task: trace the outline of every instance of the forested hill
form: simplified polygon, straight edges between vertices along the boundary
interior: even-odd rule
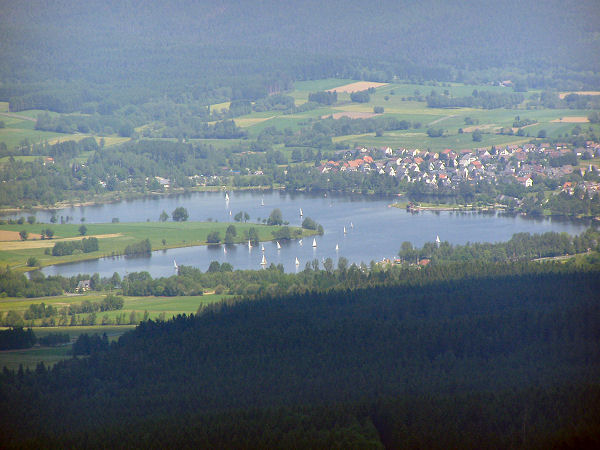
[[[298,77],[334,75],[348,66],[337,63],[335,57],[354,58],[355,65],[376,66],[403,75],[402,68],[451,67],[462,70],[483,69],[491,67],[518,67],[541,74],[557,66],[579,70],[598,69],[600,44],[597,36],[600,13],[595,0],[486,0],[473,2],[432,0],[383,0],[370,5],[354,0],[280,2],[273,0],[257,2],[191,0],[144,2],[136,0],[120,1],[33,0],[25,3],[5,2],[0,19],[2,65],[0,71],[4,78],[13,77],[46,80],[55,76],[70,81],[82,78],[97,81],[140,81],[173,68],[171,76],[185,76],[190,82],[195,78],[234,75],[238,69],[252,75],[253,71],[294,73]],[[243,60],[240,66],[235,65],[235,58]]]
[[[99,338],[90,358],[69,360],[49,370],[40,365],[34,373],[4,373],[0,382],[0,408],[11,413],[1,424],[0,433],[10,445],[76,445],[84,442],[89,446],[170,446],[175,442],[201,447],[285,447],[285,441],[300,446],[387,447],[463,448],[541,446],[576,438],[592,444],[600,439],[600,397],[599,270],[575,270],[565,265],[526,263],[517,275],[511,266],[483,264],[466,278],[426,281],[409,286],[383,285],[368,288],[303,294],[241,302],[166,322],[145,322],[110,346]]]

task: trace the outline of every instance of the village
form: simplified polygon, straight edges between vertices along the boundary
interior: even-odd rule
[[[318,170],[322,173],[349,172],[376,173],[392,176],[409,183],[422,183],[433,190],[445,188],[453,190],[462,183],[487,182],[494,184],[508,184],[517,183],[527,188],[547,180],[560,180],[566,177],[572,179],[561,184],[561,189],[573,196],[576,188],[582,189],[591,198],[600,188],[600,182],[596,181],[597,177],[584,177],[589,172],[598,172],[598,160],[591,161],[584,165],[585,161],[600,157],[600,144],[589,140],[584,148],[573,149],[567,144],[555,144],[543,143],[539,144],[513,145],[489,149],[483,148],[455,151],[448,148],[439,153],[416,149],[393,149],[389,147],[378,149],[361,147],[354,151],[340,151],[341,160],[335,161],[331,160],[319,166]],[[580,181],[572,181],[578,177],[568,177],[575,173],[581,176]],[[588,181],[582,177],[594,179]]]

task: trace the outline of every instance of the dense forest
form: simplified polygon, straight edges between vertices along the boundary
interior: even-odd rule
[[[438,1],[382,1],[366,15],[362,2],[333,1],[325,3],[307,0],[284,6],[274,1],[244,4],[230,0],[216,4],[206,1],[155,2],[151,7],[141,8],[137,1],[79,2],[68,0],[55,0],[49,3],[35,0],[22,7],[5,7],[0,22],[2,38],[0,77],[0,101],[10,101],[12,111],[39,109],[60,112],[98,113],[120,119],[110,124],[102,120],[91,123],[81,116],[80,123],[91,130],[96,125],[127,133],[140,115],[184,108],[189,114],[168,114],[175,120],[192,115],[206,119],[210,114],[205,105],[231,100],[253,101],[290,88],[294,80],[340,77],[386,81],[394,79],[482,82],[512,78],[527,88],[558,87],[572,89],[598,87],[598,60],[589,56],[598,53],[597,27],[598,9],[594,0],[558,2],[554,0],[519,2],[513,0],[487,1],[470,4]]]
[[[302,447],[321,442],[323,446],[422,447],[540,447],[575,441],[590,445],[598,442],[600,351],[598,288],[600,279],[597,265],[584,268],[558,264],[525,263],[504,265],[484,263],[468,266],[469,274],[443,270],[407,284],[387,283],[317,292],[312,291],[218,305],[191,316],[180,316],[168,321],[146,321],[114,343],[97,339],[80,344],[90,357],[65,361],[49,369],[40,364],[35,371],[2,372],[0,404],[12,413],[1,425],[5,443],[10,446],[67,445],[84,442],[89,446],[135,445],[162,446],[180,442],[198,446],[284,447],[291,441]]]

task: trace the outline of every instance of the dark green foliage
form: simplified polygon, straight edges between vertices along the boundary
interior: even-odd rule
[[[212,244],[216,244],[220,242],[221,240],[220,233],[217,231],[212,231],[214,232],[210,232],[207,236],[207,243]]]
[[[148,238],[137,243],[131,244],[125,247],[124,252],[125,255],[149,255],[152,251],[151,243]]]
[[[76,241],[68,241],[56,242],[52,250],[52,256],[58,256],[71,255],[74,251],[78,250],[82,252],[87,253],[95,251],[98,251],[99,247],[98,239],[94,237],[84,238],[80,240]]]
[[[515,107],[524,100],[523,94],[517,93],[494,93],[486,91],[478,92],[478,96],[462,97],[451,97],[444,95],[440,95],[434,91],[426,98],[428,107],[435,108],[446,108],[469,107],[489,109],[504,108],[510,108]]]
[[[331,91],[320,91],[313,93],[309,93],[308,99],[309,101],[327,105],[334,105],[337,101],[337,92],[335,91],[329,92]]]
[[[444,134],[444,130],[441,128],[428,128],[427,131],[427,135],[432,138],[438,137],[442,137]]]
[[[37,338],[37,342],[43,346],[57,346],[67,344],[71,341],[68,333],[51,333],[46,336]]]
[[[32,347],[36,342],[36,338],[31,328],[27,329],[26,331],[21,328],[12,328],[5,330],[0,330],[0,350],[19,349]]]
[[[597,428],[600,392],[595,381],[600,372],[598,323],[600,277],[597,270],[578,271],[566,265],[529,263],[513,265],[477,264],[413,271],[408,282],[398,284],[392,277],[367,287],[365,279],[359,288],[284,295],[209,307],[196,316],[180,316],[169,322],[145,322],[110,346],[101,337],[81,337],[73,352],[91,357],[61,362],[52,369],[21,375],[9,372],[2,375],[0,403],[11,415],[0,425],[6,439],[15,445],[30,437],[33,422],[38,437],[48,443],[80,442],[109,444],[121,438],[120,443],[180,442],[202,447],[248,442],[271,448],[288,442],[296,432],[313,442],[354,442],[361,447],[382,445],[395,449],[407,442],[427,448],[488,447],[501,448],[544,443],[579,433],[590,438],[594,432],[566,428],[587,424]],[[27,416],[29,395],[38,397],[36,417]],[[347,281],[365,275],[347,268]]]
[[[172,219],[177,222],[181,221],[185,221],[189,218],[189,214],[186,208],[182,207],[177,207],[172,213]]]
[[[268,219],[267,220],[267,225],[282,225],[283,223],[283,219],[281,210],[279,208],[275,208],[270,214]]]
[[[307,217],[303,220],[302,224],[302,228],[313,230],[316,230],[318,225],[314,220],[309,217]]]
[[[370,101],[370,97],[369,93],[366,89],[365,91],[361,91],[353,92],[350,95],[351,101],[354,102],[362,103],[366,103]]]
[[[103,333],[101,337],[97,334],[90,336],[85,333],[80,335],[73,345],[72,349],[72,353],[74,356],[79,355],[88,355],[92,353],[97,353],[108,349],[108,339],[106,333]]]

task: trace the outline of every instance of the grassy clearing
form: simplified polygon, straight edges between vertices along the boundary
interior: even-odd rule
[[[13,231],[27,230],[31,234],[40,234],[42,229],[51,228],[55,234],[54,238],[50,241],[14,241],[2,244],[6,247],[11,247],[0,252],[0,264],[9,265],[20,270],[29,270],[25,263],[29,257],[36,257],[42,266],[92,259],[122,253],[126,246],[148,238],[154,250],[199,245],[205,245],[208,234],[215,231],[220,232],[221,240],[225,237],[226,228],[232,223],[208,222],[143,222],[141,223],[126,223],[86,224],[87,230],[86,236],[106,236],[99,240],[99,250],[95,252],[74,254],[65,256],[56,256],[46,255],[41,244],[53,246],[56,241],[72,238],[80,238],[78,230],[81,224],[26,224],[1,225],[0,230]],[[272,232],[280,227],[249,223],[235,223],[238,236],[236,242],[243,242],[245,233],[251,228],[255,228],[261,241],[268,241],[273,239]],[[314,234],[303,230],[304,235]]]

